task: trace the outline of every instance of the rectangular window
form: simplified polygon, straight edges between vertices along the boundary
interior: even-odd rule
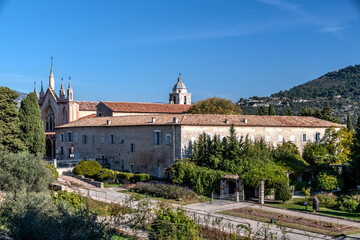
[[[78,143],[78,134],[76,132],[74,138],[75,143]]]
[[[153,133],[153,144],[158,145],[160,145],[162,141],[162,135],[160,130],[155,130]]]
[[[306,142],[307,140],[307,135],[306,134],[302,134],[302,142]]]
[[[64,142],[64,135],[62,132],[59,136],[59,140],[60,142]]]
[[[64,153],[64,148],[62,147],[60,147],[60,154],[63,155]]]
[[[172,137],[171,134],[166,134],[166,143],[167,145],[171,145],[172,140],[171,142],[172,139],[170,138]]]
[[[108,142],[110,144],[114,144],[115,142],[115,137],[112,133],[109,137]]]
[[[104,144],[104,135],[101,135],[100,138],[100,143],[103,144]]]
[[[119,142],[120,143],[124,143],[124,135],[120,135]]]
[[[71,132],[67,132],[67,140],[68,142],[72,142],[72,133]]]
[[[132,143],[130,145],[130,152],[135,152],[135,145],[136,144]]]
[[[96,139],[95,135],[92,135],[92,143],[95,143]]]
[[[125,168],[124,159],[121,159],[121,171],[124,172]]]
[[[72,151],[70,147],[68,150],[68,157],[70,157],[72,153]]]
[[[131,173],[132,173],[136,172],[134,170],[134,165],[132,163],[130,167],[131,167]]]
[[[316,142],[320,141],[320,133],[316,133],[315,136],[315,141],[318,141]]]
[[[82,143],[86,144],[87,142],[87,135],[83,135],[82,138]]]

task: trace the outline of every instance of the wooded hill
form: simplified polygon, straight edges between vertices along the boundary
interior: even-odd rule
[[[255,96],[248,99],[241,98],[238,103],[245,114],[258,114],[260,107],[267,107],[271,104],[275,105],[276,115],[284,115],[291,110],[295,115],[299,115],[301,109],[308,108],[321,109],[328,103],[333,113],[339,117],[340,117],[342,122],[345,123],[347,114],[350,112],[354,121],[358,117],[360,98],[360,65],[356,65],[354,66],[349,66],[345,68],[328,73],[316,79],[309,81],[304,84],[294,87],[289,90],[283,91],[273,94],[269,97],[257,97]]]

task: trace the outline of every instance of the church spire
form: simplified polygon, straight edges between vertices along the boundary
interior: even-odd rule
[[[69,101],[73,101],[73,90],[71,86],[71,78],[69,75],[69,85],[67,91],[67,97]]]
[[[41,81],[41,90],[39,96],[39,100],[41,100],[44,96],[43,85],[43,81]]]
[[[54,82],[53,67],[53,56],[51,56],[51,69],[49,77],[49,87],[53,90],[55,90],[54,86]]]
[[[65,98],[65,90],[63,84],[63,78],[61,78],[61,87],[59,97],[60,95],[60,99],[64,100]]]
[[[38,98],[38,95],[36,87],[36,81],[34,81],[34,92]]]

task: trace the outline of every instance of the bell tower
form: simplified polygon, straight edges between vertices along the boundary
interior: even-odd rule
[[[179,73],[178,79],[176,84],[174,85],[172,93],[169,94],[169,103],[172,104],[178,104],[191,105],[191,93],[188,93],[187,89],[184,83],[183,84],[181,73]]]

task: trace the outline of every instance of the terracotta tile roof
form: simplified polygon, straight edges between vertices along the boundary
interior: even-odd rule
[[[82,101],[73,101],[73,102],[78,104],[79,106],[79,110],[82,111],[95,111],[97,110],[96,107],[98,103],[98,102]]]
[[[146,103],[124,102],[102,102],[104,101],[100,102],[104,104],[108,107],[114,112],[128,112],[149,113],[185,113],[190,109],[191,105],[170,104],[158,103]]]
[[[76,127],[124,126],[135,126],[158,125],[173,125],[206,126],[229,126],[233,123],[235,126],[266,127],[323,127],[327,128],[332,126],[337,127],[345,127],[343,125],[311,117],[295,116],[269,116],[247,115],[216,115],[194,114],[155,114],[153,115],[131,115],[125,116],[103,117],[86,118],[72,122],[68,124],[57,127],[57,128]],[[176,117],[179,120],[174,124],[173,119]],[[107,123],[108,120],[112,121],[108,126]],[[151,121],[155,117],[155,122]]]
[[[78,119],[79,120],[87,118],[91,118],[96,117],[97,114],[95,113],[96,114],[92,114],[84,116]]]

